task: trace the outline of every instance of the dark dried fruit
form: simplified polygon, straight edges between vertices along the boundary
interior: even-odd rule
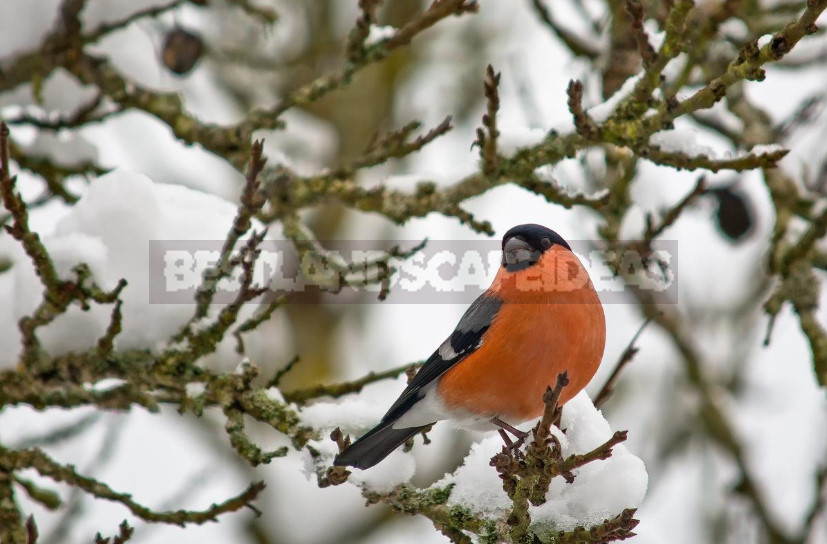
[[[726,187],[711,189],[707,192],[716,198],[718,205],[716,216],[719,229],[727,238],[734,242],[740,242],[753,230],[754,220],[752,207],[747,197],[739,191],[735,190],[731,185]]]
[[[204,44],[200,36],[178,27],[168,32],[165,38],[163,49],[163,62],[166,67],[175,74],[182,75],[186,74],[191,71],[200,59],[204,51]]]

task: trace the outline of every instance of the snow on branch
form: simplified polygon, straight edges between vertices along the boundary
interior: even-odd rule
[[[399,512],[423,514],[454,542],[470,542],[468,532],[487,542],[577,542],[598,543],[624,539],[632,536],[637,523],[634,514],[645,493],[648,478],[642,462],[621,446],[627,432],[611,432],[609,426],[585,394],[581,393],[559,410],[554,395],[546,396],[547,411],[534,427],[531,441],[521,449],[504,447],[498,435],[489,436],[473,446],[461,467],[426,489],[418,489],[407,483],[413,471],[409,453],[396,452],[384,462],[370,471],[354,473],[341,467],[329,467],[334,455],[350,442],[337,427],[329,440],[310,441],[308,469],[315,473],[321,487],[349,482],[359,486],[369,503],[386,503]],[[348,418],[348,404],[343,404],[329,423]],[[551,424],[555,414],[562,415],[558,423]]]

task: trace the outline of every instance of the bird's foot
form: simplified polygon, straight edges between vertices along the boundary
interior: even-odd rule
[[[521,459],[524,455],[520,450],[521,445],[524,443],[524,439],[519,439],[516,441],[512,441],[509,437],[507,433],[502,429],[497,429],[504,442],[503,453],[508,454],[517,459]]]
[[[500,429],[497,430],[505,443],[506,449],[510,450],[517,454],[521,454],[519,450],[525,442],[530,433],[518,429],[497,417],[495,417],[490,421]],[[516,439],[516,441],[512,441],[507,433],[511,433]]]

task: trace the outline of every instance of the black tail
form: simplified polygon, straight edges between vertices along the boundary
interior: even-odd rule
[[[334,466],[351,466],[362,469],[367,469],[377,464],[408,439],[422,430],[426,426],[397,429],[393,428],[393,421],[381,423],[359,439],[334,459]]]

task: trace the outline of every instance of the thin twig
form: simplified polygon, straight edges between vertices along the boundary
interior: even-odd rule
[[[634,335],[622,353],[612,372],[594,400],[595,407],[600,408],[610,397],[613,393],[615,384],[621,373],[628,363],[631,362],[639,350],[635,344],[642,333],[652,320],[652,318],[647,318]]]
[[[319,397],[326,397],[337,398],[349,394],[360,392],[366,385],[388,379],[393,379],[403,374],[411,368],[422,363],[415,363],[394,368],[381,372],[371,372],[359,379],[352,381],[326,385],[318,385],[303,389],[282,393],[287,402],[293,402],[298,404],[302,404]]]

